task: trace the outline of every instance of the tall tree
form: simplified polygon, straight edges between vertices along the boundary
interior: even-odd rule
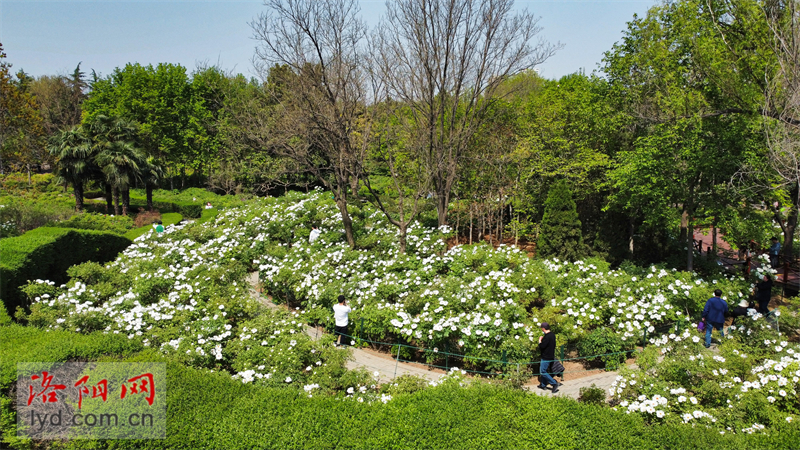
[[[359,6],[355,0],[266,0],[265,5],[270,9],[251,24],[256,38],[260,43],[256,50],[256,60],[265,78],[274,64],[285,65],[290,71],[274,71],[287,91],[279,99],[281,120],[276,125],[273,147],[278,154],[292,159],[332,192],[341,215],[347,241],[352,248],[356,245],[351,218],[347,207],[349,194],[357,194],[358,179],[366,151],[364,137],[369,135],[368,126],[361,122],[365,115],[366,94],[363,68],[365,62],[363,54],[363,43],[366,37],[366,25],[359,16]]]
[[[0,174],[4,173],[8,165],[27,168],[30,183],[31,164],[39,163],[45,156],[44,132],[41,117],[34,98],[29,91],[29,80],[27,74],[19,71],[17,79],[10,72],[11,64],[5,61],[6,55],[0,42]]]
[[[93,148],[91,141],[80,126],[76,126],[70,129],[57,132],[50,140],[49,150],[56,162],[56,168],[55,175],[65,182],[72,185],[76,204],[76,210],[81,211],[84,206],[84,191],[85,183],[93,177],[97,171],[94,162]]]
[[[375,68],[386,88],[386,96],[403,102],[411,107],[415,135],[421,137],[417,150],[433,185],[440,225],[447,224],[447,213],[453,186],[456,181],[460,162],[474,136],[480,129],[492,104],[496,101],[499,87],[509,76],[543,62],[559,48],[541,40],[535,44],[531,41],[541,30],[535,17],[528,12],[513,12],[513,0],[482,1],[478,0],[392,0],[387,3],[387,14],[373,37]]]
[[[752,144],[761,140],[758,82],[739,74],[755,69],[766,70],[764,60],[754,57],[738,44],[736,49],[744,52],[733,66],[728,59],[730,43],[716,31],[717,27],[733,27],[749,37],[757,34],[760,27],[749,28],[738,17],[725,15],[725,1],[682,0],[663,4],[650,9],[646,17],[632,20],[622,39],[604,58],[612,95],[616,96],[622,108],[631,117],[630,130],[635,145],[628,151],[619,152],[615,166],[610,175],[616,191],[610,198],[610,207],[622,209],[629,214],[642,214],[638,219],[646,226],[656,223],[667,228],[676,210],[680,229],[679,241],[686,250],[687,269],[693,269],[693,218],[700,212],[724,209],[736,203],[734,196],[722,188],[758,148]]]
[[[581,225],[571,191],[566,181],[562,180],[552,185],[545,202],[544,216],[541,225],[539,237],[537,244],[537,256],[545,258],[556,257],[563,260],[574,261],[582,258],[585,254],[581,229]]]
[[[118,117],[98,116],[89,124],[95,156],[94,160],[104,175],[106,183],[113,189],[115,214],[127,215],[129,204],[129,189],[135,179],[141,179],[141,174],[147,164],[146,157],[138,146],[136,139],[136,126],[131,122]],[[122,207],[120,210],[120,197],[122,197]]]
[[[138,124],[138,133],[142,148],[148,156],[152,156],[163,162],[165,167],[173,177],[179,175],[185,183],[186,169],[200,169],[214,156],[201,150],[207,138],[202,115],[206,114],[202,107],[203,99],[194,92],[185,68],[179,65],[163,64],[144,66],[137,64],[128,64],[122,69],[116,69],[111,75],[93,81],[89,97],[83,104],[85,122],[90,122],[100,115],[121,117]]]
[[[81,123],[81,106],[86,96],[85,91],[88,87],[84,73],[80,71],[80,63],[71,76],[41,76],[30,82],[30,90],[40,108],[40,114],[43,120],[43,125],[47,136],[53,136],[59,131],[68,129]]]

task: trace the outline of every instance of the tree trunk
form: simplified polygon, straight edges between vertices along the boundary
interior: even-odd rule
[[[499,194],[499,207],[500,209],[498,217],[499,218],[497,231],[498,233],[498,239],[501,244],[503,240],[503,232],[502,234],[503,226],[504,213],[503,194],[502,189],[500,189]]]
[[[629,252],[632,258],[635,249],[634,244],[634,240],[635,228],[634,221],[633,217],[629,217]]]
[[[693,251],[694,247],[693,232],[691,217],[688,222],[689,228],[688,226],[687,240],[688,244],[687,261],[687,271],[693,271]]]
[[[401,221],[399,228],[400,233],[399,236],[399,250],[402,255],[406,252],[407,244],[407,222]]]
[[[342,218],[342,222],[345,230],[346,238],[348,244],[351,248],[355,248],[355,242],[353,228],[352,224],[352,220],[347,209],[347,205],[345,199],[342,198],[342,196],[336,195],[335,201],[340,211]],[[346,189],[346,187],[342,186],[341,189]]]
[[[113,208],[112,197],[112,188],[110,184],[105,184],[105,190],[106,208],[106,212],[107,214],[111,214]]]
[[[714,256],[715,258],[717,254],[717,220],[716,215],[713,220],[712,231],[712,252]]]
[[[83,194],[84,196],[83,181],[78,181],[73,184],[73,190],[75,198],[76,206],[76,211],[82,211],[84,207],[84,203]]]
[[[127,216],[130,204],[130,200],[129,189],[127,188],[123,190],[122,191],[122,214]]]
[[[31,170],[30,163],[27,163],[26,166],[27,172],[28,186],[31,186],[32,182],[31,181]]]
[[[437,191],[436,195],[438,226],[447,225],[447,217],[449,202],[449,196],[445,193]]]
[[[791,259],[793,254],[793,239],[798,222],[798,209],[795,205],[792,209],[786,221],[784,229],[784,242],[781,250],[784,256],[787,260]]]
[[[685,207],[681,213],[680,229],[679,242],[686,242],[687,238],[688,217],[688,213]]]
[[[356,177],[352,177],[350,181],[350,188],[352,196],[355,201],[359,201],[358,186],[358,180]]]
[[[689,200],[684,209],[684,213],[682,216],[682,225],[685,217],[687,237],[688,248],[687,253],[687,271],[693,271],[694,238],[693,221],[692,215],[694,214],[694,200],[693,195],[694,187],[692,186],[689,193]]]
[[[115,215],[120,215],[120,192],[119,188],[114,187],[116,188],[113,188],[114,208]]]
[[[147,183],[145,188],[146,192],[146,194],[147,210],[151,212],[153,211],[153,188],[152,184],[148,183]]]
[[[456,224],[455,229],[456,245],[459,245],[460,241],[460,228],[459,230],[460,224],[460,206],[458,202],[458,198],[456,196],[456,203],[457,207],[456,212]]]
[[[473,206],[470,202],[470,209],[469,213],[470,215],[469,236],[469,244],[471,245],[473,242]]]

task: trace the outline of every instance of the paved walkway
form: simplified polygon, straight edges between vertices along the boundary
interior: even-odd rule
[[[580,389],[583,387],[589,387],[594,384],[595,386],[604,390],[608,397],[608,391],[618,374],[615,372],[598,371],[586,376],[573,379],[569,379],[563,382],[563,385],[559,387],[559,391],[555,394],[551,393],[551,386],[546,390],[541,390],[536,387],[538,383],[535,377],[532,383],[526,384],[524,388],[528,391],[539,395],[548,396],[558,396],[569,397],[574,399],[578,399],[580,395]]]
[[[398,362],[390,356],[384,353],[366,349],[350,348],[351,356],[347,363],[348,369],[364,368],[371,372],[379,372],[379,379],[383,383],[392,381],[395,377],[405,374],[416,375],[431,380],[436,380],[446,372],[430,368],[421,364]],[[617,375],[617,372],[596,371],[598,372],[586,372],[585,377],[578,373],[567,373],[567,379],[555,395],[577,399],[580,394],[580,388],[590,386],[594,384],[607,392]],[[275,304],[268,298],[262,295],[258,290],[258,272],[249,273],[248,279],[251,295],[270,309],[282,309],[283,307]],[[553,395],[549,389],[545,391],[536,388],[537,382],[535,378],[525,386],[526,390],[540,395],[549,396]],[[314,340],[318,339],[325,331],[320,327],[305,326],[305,332]]]
[[[379,378],[382,383],[389,382],[397,376],[406,374],[415,375],[431,380],[437,380],[442,375],[446,373],[442,370],[432,369],[420,364],[398,362],[393,358],[385,354],[367,349],[359,349],[350,347],[351,357],[346,364],[348,369],[364,368],[371,372],[379,372]],[[251,286],[251,295],[270,309],[281,309],[282,307],[273,303],[270,299],[260,294],[257,289],[258,283],[258,272],[249,273],[248,281]],[[325,331],[320,327],[313,327],[305,325],[305,332],[314,340],[318,339]]]

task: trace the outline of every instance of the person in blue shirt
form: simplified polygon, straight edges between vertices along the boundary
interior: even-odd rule
[[[781,245],[776,236],[771,239],[772,244],[768,251],[770,259],[770,262],[773,268],[779,267],[779,254],[781,249]]]
[[[724,338],[724,333],[723,328],[725,320],[725,314],[728,310],[728,305],[721,297],[722,291],[718,289],[714,291],[714,296],[709,299],[706,303],[703,311],[702,318],[705,323],[705,329],[706,333],[705,338],[705,347],[709,348],[711,344],[712,329],[715,328],[719,331],[722,338]]]

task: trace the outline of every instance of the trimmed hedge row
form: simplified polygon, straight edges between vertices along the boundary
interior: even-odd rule
[[[353,399],[317,396],[309,398],[301,391],[289,388],[268,388],[243,384],[226,374],[192,369],[167,360],[168,432],[165,440],[79,441],[62,442],[65,448],[165,449],[272,448],[447,449],[534,448],[580,449],[677,449],[702,447],[710,449],[793,448],[800,442],[800,424],[786,424],[768,434],[720,434],[714,430],[684,426],[648,425],[637,415],[613,411],[606,407],[580,404],[570,399],[543,397],[489,384],[466,387],[448,385],[400,396],[384,404],[359,403]],[[5,400],[0,442],[25,449],[29,444],[16,439],[14,414],[7,397],[17,362],[107,359],[103,355],[129,355],[126,360],[131,362],[164,361],[153,349],[133,354],[138,348],[124,336],[99,334],[85,335],[64,331],[48,331],[14,324],[0,327],[0,403]]]
[[[24,297],[18,288],[29,280],[46,279],[58,283],[65,283],[68,279],[66,272],[70,266],[89,261],[104,263],[112,260],[131,243],[131,239],[111,233],[89,230],[42,227],[31,231],[21,236],[0,240],[0,298],[9,314],[13,315],[17,307],[24,305]]]
[[[153,207],[162,211],[170,211],[179,213],[185,217],[190,218],[200,218],[204,209],[204,204],[200,203],[186,202],[166,201],[153,198]],[[146,197],[140,197],[131,193],[131,203],[137,206],[146,206]]]
[[[18,448],[27,449],[31,448],[30,441],[16,437],[16,414],[13,406],[14,402],[9,396],[9,390],[17,378],[16,371],[16,363],[33,362],[62,362],[70,360],[95,360],[107,355],[131,355],[141,350],[141,345],[123,335],[98,333],[87,335],[58,330],[43,330],[36,328],[4,323],[2,319],[5,310],[0,307],[0,448]]]

